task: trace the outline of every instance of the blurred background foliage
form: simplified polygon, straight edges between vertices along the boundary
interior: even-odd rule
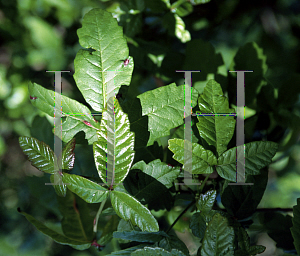
[[[256,0],[252,1],[222,0],[217,1],[185,0],[172,1],[164,0],[122,0],[118,1],[80,0],[0,0],[0,159],[0,193],[1,199],[0,210],[0,255],[100,255],[94,248],[81,252],[74,250],[70,247],[57,244],[34,229],[16,209],[20,207],[50,225],[56,225],[61,216],[58,210],[56,196],[53,189],[44,185],[49,181],[49,177],[43,174],[30,165],[18,144],[18,136],[31,136],[43,141],[53,148],[53,119],[33,107],[29,102],[28,81],[36,82],[47,88],[54,88],[54,73],[44,71],[69,70],[71,73],[63,73],[62,90],[63,94],[85,103],[76,86],[72,76],[74,72],[73,62],[76,54],[80,47],[76,31],[81,27],[81,19],[91,8],[102,8],[112,13],[124,30],[135,65],[132,82],[126,94],[126,100],[131,99],[144,92],[174,82],[184,84],[183,74],[174,72],[192,66],[192,69],[203,71],[198,75],[193,76],[193,85],[200,93],[208,78],[214,78],[220,83],[230,98],[230,103],[234,105],[234,100],[236,82],[234,75],[228,75],[228,71],[248,60],[249,69],[254,69],[252,59],[254,53],[260,56],[261,75],[265,80],[255,80],[256,73],[246,74],[245,84],[247,89],[247,82],[255,84],[258,90],[251,95],[246,91],[246,112],[245,131],[246,141],[261,140],[271,140],[280,143],[279,151],[274,158],[275,162],[270,166],[268,186],[259,207],[268,208],[291,208],[300,196],[300,21],[300,2],[296,0]],[[91,148],[84,144],[76,145],[76,159],[74,171],[91,177],[96,173],[91,156]],[[166,216],[170,224],[182,210],[180,203]],[[188,227],[189,214],[175,225],[176,230],[182,232]],[[264,255],[280,255],[281,251],[271,241]],[[100,256],[119,249],[117,243],[113,242],[108,244]],[[107,220],[102,220],[99,225],[105,225]],[[260,240],[259,235],[252,239]],[[193,63],[186,59],[192,59],[194,55]],[[163,213],[155,213],[159,216]]]

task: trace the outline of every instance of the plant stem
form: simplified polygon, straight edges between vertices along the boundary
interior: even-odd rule
[[[206,182],[208,179],[210,175],[208,174],[205,178],[203,182],[200,187],[199,192],[200,193],[202,193],[204,187]]]
[[[98,220],[101,213],[105,204],[107,199],[106,199],[102,201],[98,211],[94,220],[93,232],[96,233],[97,231]]]
[[[194,199],[184,210],[176,219],[168,229],[166,232],[167,233],[170,231],[177,222],[183,215],[185,213],[186,213],[189,208],[194,204],[195,204],[196,201]]]

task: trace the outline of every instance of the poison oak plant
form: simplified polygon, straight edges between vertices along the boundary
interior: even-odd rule
[[[109,106],[107,96],[112,91],[127,94],[121,87],[130,85],[134,64],[121,28],[111,14],[101,9],[93,9],[84,16],[82,27],[78,30],[79,42],[84,49],[78,51],[74,62],[76,83],[84,98],[94,112],[102,113],[101,122],[95,120],[90,109],[81,103],[62,95],[62,115],[66,117],[62,125],[62,139],[65,145],[60,156],[56,156],[50,147],[43,142],[31,137],[20,137],[19,142],[21,147],[34,167],[50,175],[50,180],[56,192],[60,211],[63,217],[61,224],[62,231],[51,229],[24,211],[18,209],[37,229],[58,243],[71,246],[79,250],[87,249],[92,246],[101,248],[113,239],[117,239],[120,243],[129,243],[124,250],[109,255],[190,255],[186,245],[172,232],[182,215],[190,209],[192,214],[189,226],[190,230],[200,243],[197,255],[205,256],[220,255],[255,255],[263,252],[266,247],[259,245],[251,245],[246,229],[248,220],[255,211],[263,195],[268,179],[267,167],[272,161],[278,147],[277,143],[269,141],[254,141],[245,144],[245,166],[246,182],[253,183],[252,186],[232,186],[227,183],[236,182],[236,147],[228,147],[235,131],[235,118],[231,116],[198,116],[193,134],[192,153],[192,173],[201,185],[188,187],[189,194],[186,198],[186,209],[166,229],[158,213],[160,209],[169,212],[174,208],[176,200],[180,199],[181,191],[174,183],[182,180],[185,169],[184,162],[183,116],[184,110],[184,85],[178,86],[174,83],[141,94],[137,97],[127,101],[122,97],[113,97],[114,120],[113,127],[109,126]],[[192,87],[192,108],[199,113],[232,113],[227,99],[220,84],[211,78],[201,90]],[[100,179],[70,173],[74,167],[76,139],[76,134],[83,131],[88,144],[93,147],[94,162]],[[32,104],[49,115],[54,117],[53,106],[55,98],[54,92],[32,82],[29,89]],[[168,154],[172,154],[174,167],[168,163],[168,155],[162,162],[161,156],[148,160],[147,154],[154,156],[161,153],[159,145],[154,143],[160,138],[170,135],[170,130],[180,127],[168,141]],[[114,131],[114,168],[107,168],[108,144],[107,133]],[[296,241],[299,241],[299,202],[295,209],[295,218],[292,233]],[[111,216],[105,227],[99,227],[98,220],[107,215]],[[88,204],[99,204],[98,212],[91,212]],[[220,208],[215,201],[219,193],[225,210]],[[62,179],[63,183],[55,184],[55,179]],[[212,172],[219,178],[209,179]],[[219,57],[215,54],[214,61],[218,64]],[[257,49],[257,45],[247,45],[252,49]],[[295,241],[295,246],[299,251],[299,244]],[[199,133],[200,140],[197,139],[196,132]],[[187,56],[192,54],[187,50]]]

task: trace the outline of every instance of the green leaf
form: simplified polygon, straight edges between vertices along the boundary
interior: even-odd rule
[[[91,244],[91,242],[89,241],[71,238],[65,236],[49,228],[39,221],[30,215],[26,213],[21,211],[18,207],[18,212],[25,216],[28,221],[36,227],[39,231],[53,239],[55,242],[66,245],[75,246],[76,246],[76,249],[80,250],[84,250],[89,248]]]
[[[206,223],[205,218],[203,214],[199,212],[197,212],[193,214],[190,221],[190,226],[189,226],[192,231],[193,235],[201,239],[203,239],[205,233],[206,227]]]
[[[161,231],[157,232],[153,232],[149,233],[150,232],[132,231],[125,231],[121,232],[115,232],[113,233],[113,237],[116,238],[124,239],[139,242],[147,242],[151,243],[158,242],[164,237],[168,237],[168,236],[165,232]]]
[[[89,144],[97,140],[96,133],[98,125],[91,114],[90,110],[87,107],[80,103],[61,94],[62,115],[67,115],[66,120],[62,124],[62,129],[55,129],[58,131],[62,131],[62,141],[67,142],[73,138],[79,131],[84,131]],[[49,115],[54,117],[54,98],[55,92],[51,90],[48,90],[39,85],[35,83],[29,83],[29,93],[32,98],[31,103],[38,108]]]
[[[147,164],[143,161],[140,161],[134,164],[131,169],[139,169],[143,171],[145,173],[151,176],[163,184],[168,188],[172,187],[175,180],[178,176],[180,172],[180,168],[178,167],[172,167],[163,162],[162,163],[160,159],[156,159]]]
[[[192,7],[191,3],[187,2],[184,0],[179,0],[175,2],[171,5],[171,12],[176,13],[178,16],[183,17],[188,15],[193,12],[193,5]]]
[[[216,194],[216,190],[212,190],[208,191],[204,194],[200,194],[200,196],[196,204],[197,207],[200,212],[209,212],[212,208],[215,202],[217,193]]]
[[[48,173],[52,173],[52,174],[58,171],[59,169],[56,156],[50,147],[44,143],[36,139],[31,137],[30,137],[23,136],[19,137],[19,143],[23,151],[28,157],[29,160],[31,161],[32,165],[39,169],[41,171]]]
[[[213,172],[213,170],[212,166],[217,164],[217,160],[214,154],[209,150],[203,149],[205,148],[196,143],[192,143],[192,174],[209,174]],[[184,164],[184,140],[180,139],[171,139],[167,141],[169,145],[168,148],[174,153],[173,158],[182,164]]]
[[[101,113],[107,101],[106,94],[114,90],[116,94],[121,86],[130,84],[133,67],[133,59],[127,55],[129,55],[128,47],[122,31],[122,27],[118,26],[117,20],[113,18],[112,14],[101,9],[95,8],[88,12],[84,17],[82,23],[82,28],[78,29],[79,42],[81,46],[88,49],[92,49],[92,51],[84,49],[79,50],[76,56],[74,63],[75,71],[74,78],[78,87],[88,104],[95,110]],[[129,59],[128,65],[124,65],[125,59]],[[108,73],[108,71],[114,71],[112,76],[112,72]]]
[[[83,213],[79,207],[82,206],[81,199],[75,196],[71,191],[67,190],[65,198],[57,197],[58,202],[60,211],[63,216],[63,218],[61,222],[63,231],[66,236],[73,239],[79,240],[83,240],[92,241],[93,235],[92,224],[93,226],[93,219]],[[85,223],[83,218],[89,218],[90,223]]]
[[[100,177],[104,183],[108,183],[112,182],[113,184],[108,185],[118,184],[122,182],[126,177],[129,171],[134,158],[134,133],[130,131],[130,124],[127,115],[122,110],[116,98],[114,98],[114,112],[115,118],[112,129],[110,126],[109,131],[114,130],[114,138],[108,141],[107,134],[108,118],[108,113],[106,110],[103,114],[99,131],[97,133],[98,137],[98,141],[94,143],[93,147],[95,163]],[[113,173],[108,172],[107,167],[107,143],[114,145],[114,152],[111,153],[114,158],[114,168]],[[109,176],[112,180],[106,180]]]
[[[164,27],[168,30],[170,35],[172,36],[174,35],[183,43],[185,43],[191,40],[191,36],[188,30],[185,29],[185,24],[183,20],[175,13],[173,14],[169,12],[165,14],[163,18],[163,23]]]
[[[234,116],[197,116],[199,122],[196,124],[199,131],[199,134],[203,140],[210,146],[212,145],[216,150],[218,157],[227,149],[227,145],[231,139],[234,133],[235,125],[235,121]],[[198,101],[200,112],[197,112],[197,114],[225,114],[232,113],[235,111],[233,109],[229,109],[229,105],[228,100],[223,94],[220,84],[213,80],[209,80],[206,86],[205,86],[203,94],[199,95]]]
[[[173,198],[171,194],[167,188],[161,183],[156,179],[149,175],[139,170],[132,169],[124,181],[124,186],[128,192],[138,200],[144,205],[147,204],[150,210],[154,209],[156,211],[163,209],[170,210],[173,205]]]
[[[228,225],[228,220],[217,212],[207,226],[203,240],[201,251],[201,256],[233,256],[234,254],[233,248],[234,236],[234,232],[233,228]]]
[[[175,249],[181,251],[185,255],[189,255],[189,252],[184,242],[178,238],[176,234],[175,233],[171,234],[173,233],[169,234],[169,237],[164,237],[158,244],[158,246],[172,253],[172,250]]]
[[[148,125],[148,129],[150,132],[150,136],[147,146],[152,145],[155,139],[169,135],[171,129],[183,124],[184,110],[184,92],[185,84],[177,87],[174,82],[172,84],[155,89],[144,93],[138,96],[141,102],[143,115],[148,115],[149,121]],[[197,91],[192,89],[192,107],[195,107],[197,103]]]
[[[62,151],[62,155],[59,159],[59,165],[60,163],[62,164],[62,168],[61,169],[65,170],[69,170],[73,169],[74,165],[75,157],[74,148],[75,150],[75,143],[76,141],[74,137],[73,139],[68,142],[65,146]]]
[[[135,251],[130,255],[135,256],[185,256],[185,254],[178,250],[174,249],[170,252],[167,251],[161,248],[158,248],[146,247],[143,249],[139,249]]]
[[[296,204],[293,208],[293,217],[292,221],[293,225],[292,228],[290,228],[292,235],[294,239],[294,244],[298,254],[300,254],[300,200],[298,197],[297,202],[297,206]]]
[[[131,220],[132,224],[138,226],[142,231],[155,232],[159,232],[159,227],[157,221],[154,217],[149,210],[133,197],[129,195],[122,192],[116,191],[111,191],[111,201],[112,205],[116,212],[118,216],[125,220]]]
[[[190,0],[190,1],[193,5],[204,4],[209,2],[212,0]]]
[[[245,144],[245,170],[246,180],[248,175],[257,175],[260,173],[260,169],[270,164],[278,148],[278,144],[274,142],[268,141],[256,141]],[[244,150],[244,145],[240,145],[242,146],[238,146],[238,149],[235,147],[228,150],[221,155],[218,159],[218,164],[216,167],[217,172],[221,177],[230,181],[236,182],[236,150]]]
[[[77,175],[64,173],[63,176],[63,182],[67,184],[68,189],[69,189],[74,193],[76,194],[84,200],[89,203],[98,203],[108,198],[109,194],[109,190],[96,183]]]

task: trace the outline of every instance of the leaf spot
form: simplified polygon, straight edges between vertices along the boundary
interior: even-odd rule
[[[129,63],[130,60],[129,59],[125,59],[123,63],[124,65],[125,68]]]
[[[33,100],[37,99],[37,97],[30,96],[30,99]]]

